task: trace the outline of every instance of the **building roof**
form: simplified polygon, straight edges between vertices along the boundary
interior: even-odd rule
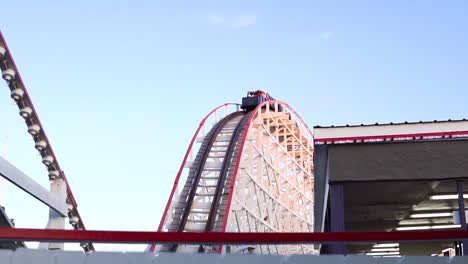
[[[422,124],[433,123],[452,122],[456,122],[467,121],[468,119],[464,118],[462,119],[451,119],[443,120],[423,121],[409,121],[399,122],[381,123],[375,122],[377,123],[369,124],[356,124],[348,125],[350,124],[342,125],[335,125],[325,126],[317,125],[313,127],[315,128],[331,128],[348,127],[352,127],[373,126],[380,126],[393,125],[414,124]]]
[[[339,126],[330,126],[326,127],[318,126],[314,127],[314,138],[315,144],[359,143],[368,142],[394,141],[411,140],[435,139],[446,138],[468,138],[468,119],[450,120],[419,121],[415,122],[389,123],[381,124],[377,123],[373,124],[349,125]]]

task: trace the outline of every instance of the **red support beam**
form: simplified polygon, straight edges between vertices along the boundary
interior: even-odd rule
[[[403,241],[407,242],[426,241],[452,241],[468,239],[468,231],[418,231],[396,232],[347,232],[325,233],[231,233],[211,232],[205,233],[183,232],[147,232],[125,231],[99,231],[69,230],[33,229],[11,228],[0,228],[0,240],[15,241],[50,241],[77,242],[125,243],[141,244],[162,243],[203,244],[292,244],[333,243],[342,242],[346,243],[381,242],[392,242]]]

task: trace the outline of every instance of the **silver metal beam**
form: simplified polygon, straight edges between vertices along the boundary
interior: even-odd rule
[[[54,194],[39,184],[20,170],[4,159],[0,156],[0,175],[15,185],[29,194],[49,207],[54,210],[62,216],[67,216],[68,209],[64,199],[60,199]]]

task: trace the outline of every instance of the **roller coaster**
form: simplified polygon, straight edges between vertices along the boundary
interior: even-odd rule
[[[296,112],[285,103],[251,91],[248,96],[243,98],[243,104],[225,104],[215,109],[204,118],[192,139],[176,179],[159,226],[158,231],[179,232],[313,232],[313,140],[311,131]],[[197,246],[167,245],[157,248],[153,244],[149,251],[170,252],[230,252],[242,250],[242,247],[232,248],[217,246]],[[301,245],[292,246],[259,246],[250,249],[262,254],[310,254],[314,251],[311,246]],[[179,193],[179,183],[185,181]]]

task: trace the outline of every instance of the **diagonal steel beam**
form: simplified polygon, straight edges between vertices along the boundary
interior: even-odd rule
[[[66,217],[68,212],[67,205],[65,201],[61,201],[58,197],[32,179],[23,172],[1,157],[0,158],[0,176],[1,176],[29,194],[49,207],[54,210],[62,216]]]

